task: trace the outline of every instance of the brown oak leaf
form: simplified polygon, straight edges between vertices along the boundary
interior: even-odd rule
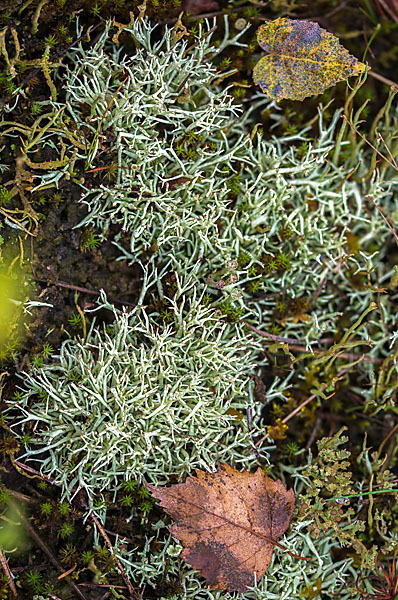
[[[269,567],[273,551],[274,545],[281,546],[276,540],[286,531],[289,526],[295,503],[295,498],[292,490],[287,491],[280,480],[274,481],[260,468],[254,473],[238,471],[226,464],[221,464],[216,473],[212,473],[196,470],[196,477],[190,477],[183,483],[165,487],[146,484],[147,489],[160,501],[161,505],[176,522],[169,531],[183,544],[182,557],[194,568],[199,570],[211,588],[243,592],[261,578]]]

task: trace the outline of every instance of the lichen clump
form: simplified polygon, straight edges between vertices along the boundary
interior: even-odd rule
[[[328,119],[320,106],[316,137],[308,129],[285,136],[264,136],[255,121],[265,109],[277,123],[280,118],[267,98],[254,94],[249,107],[238,107],[229,91],[221,87],[213,61],[228,44],[238,44],[242,31],[231,40],[227,34],[217,47],[212,45],[209,21],[199,28],[194,43],[189,46],[184,29],[166,27],[164,35],[146,19],[137,19],[128,32],[133,54],[109,39],[109,26],[91,50],[73,49],[65,75],[66,104],[50,102],[56,135],[49,129],[45,143],[54,149],[60,138],[73,162],[37,176],[36,190],[71,177],[80,187],[88,211],[80,226],[111,240],[129,261],[140,264],[145,274],[137,306],[128,312],[118,311],[103,296],[99,308],[114,320],[109,326],[93,323],[87,337],[67,340],[56,357],[25,375],[21,391],[11,410],[31,438],[25,454],[40,471],[54,478],[69,498],[84,489],[91,509],[106,512],[106,494],[116,496],[125,481],[146,479],[160,485],[183,478],[195,468],[213,469],[218,460],[249,469],[259,460],[266,467],[270,438],[262,421],[264,407],[272,406],[277,424],[267,429],[283,439],[288,428],[280,417],[311,394],[320,402],[328,400],[353,377],[352,388],[360,394],[364,406],[380,411],[397,396],[397,334],[391,295],[381,293],[386,285],[394,291],[396,273],[387,258],[391,229],[377,210],[369,211],[366,196],[392,214],[394,183],[387,168],[375,171],[373,153],[356,145],[344,156],[346,143],[340,125],[340,110]],[[285,554],[281,558],[281,576],[272,567],[256,588],[242,595],[247,600],[297,599],[318,591],[348,600],[353,595],[343,587],[346,577],[356,580],[351,558],[336,562],[332,549],[362,529],[359,502],[345,511],[343,536],[339,509],[326,505],[325,493],[343,494],[355,489],[337,438],[332,449],[340,468],[330,468],[333,489],[321,467],[328,462],[324,443],[319,461],[308,455],[309,467],[280,463],[273,468],[296,482],[296,492],[308,500],[284,545],[313,559],[309,566]],[[228,593],[207,591],[197,574],[179,564],[178,549],[159,522],[150,523],[146,544],[135,553],[116,540],[114,550],[135,582],[155,586],[159,572],[179,575],[183,598],[232,598]],[[270,380],[260,402],[256,397],[254,383],[267,369]],[[387,140],[398,115],[392,111],[383,128]],[[296,415],[312,423],[315,407]],[[75,164],[86,168],[85,181],[76,177]],[[317,524],[313,513],[325,509]],[[366,346],[366,361],[360,354]]]
[[[196,301],[186,306],[174,303],[173,321],[161,328],[142,307],[130,313],[116,313],[113,324],[104,328],[92,327],[86,341],[75,339],[66,341],[57,360],[27,375],[24,383],[28,391],[18,401],[24,415],[23,423],[41,431],[34,448],[27,451],[28,457],[41,461],[41,471],[63,485],[70,497],[83,487],[91,501],[97,492],[119,489],[121,481],[146,479],[158,483],[167,483],[172,476],[180,478],[196,468],[212,469],[217,462],[230,460],[246,466],[253,463],[246,423],[235,415],[244,415],[248,401],[249,374],[255,366],[254,357],[258,350],[257,343],[249,339],[228,336],[228,327],[213,316],[213,312]]]

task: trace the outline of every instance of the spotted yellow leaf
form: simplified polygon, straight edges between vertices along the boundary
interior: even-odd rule
[[[301,100],[309,96],[322,93],[325,89],[352,76],[356,76],[365,71],[365,65],[359,61],[346,50],[335,36],[323,29],[316,23],[303,20],[292,20],[288,18],[280,18],[259,27],[257,34],[258,43],[268,54],[261,59],[255,66],[253,72],[254,80],[268,96],[276,100],[286,99]]]

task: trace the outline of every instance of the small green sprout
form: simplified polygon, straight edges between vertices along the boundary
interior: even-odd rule
[[[10,497],[10,495],[7,489],[3,486],[1,486],[0,489],[0,506],[4,506],[8,501]]]
[[[134,480],[126,480],[128,481],[123,481],[121,485],[122,489],[128,492],[133,492],[137,491],[138,487],[138,483]]]
[[[50,47],[48,48],[53,48],[56,44],[57,43],[57,39],[55,35],[53,34],[51,34],[47,36],[44,41],[45,41],[46,46]]]
[[[220,71],[224,71],[230,68],[232,64],[232,60],[231,57],[225,57],[221,62],[219,66]]]
[[[138,494],[140,498],[145,499],[151,498],[151,494],[146,487],[142,486],[141,486],[138,491]]]
[[[283,447],[283,452],[287,454],[289,456],[294,456],[300,452],[300,449],[296,442],[288,442],[284,448]]]
[[[25,433],[21,435],[20,440],[23,445],[27,445],[31,443],[32,441],[32,437],[27,433]]]
[[[53,348],[50,344],[46,343],[43,346],[42,353],[46,358],[51,356],[53,354],[54,350]]]
[[[92,12],[94,16],[99,16],[101,12],[101,6],[97,1],[96,4],[92,7],[91,12]]]
[[[71,509],[71,507],[69,503],[65,501],[64,501],[60,503],[58,509],[61,515],[65,516],[68,515]]]
[[[144,514],[148,514],[152,509],[154,505],[152,504],[154,503],[149,500],[143,500],[140,504],[139,506],[141,510]]]
[[[98,559],[101,560],[107,560],[109,557],[109,550],[105,547],[107,546],[99,546],[96,550],[95,554]]]
[[[11,197],[9,192],[7,188],[5,186],[1,185],[0,186],[0,206],[5,207],[9,202]]]
[[[76,546],[68,542],[60,551],[61,562],[67,566],[71,566],[76,565],[79,559],[79,553],[77,550]]]
[[[43,356],[37,354],[33,356],[31,364],[33,369],[39,369],[43,366],[44,362]]]
[[[40,511],[43,516],[47,516],[51,514],[53,510],[53,506],[52,505],[48,500],[40,505]]]
[[[43,105],[39,102],[32,102],[30,109],[32,115],[36,115],[40,114],[43,110]]]
[[[63,539],[67,538],[67,537],[71,536],[74,531],[74,526],[70,523],[66,522],[61,525],[58,530],[58,536]]]
[[[100,238],[96,235],[92,229],[88,229],[83,235],[80,244],[80,250],[83,252],[87,252],[98,248],[101,242]]]
[[[75,312],[73,312],[71,316],[68,320],[69,324],[75,329],[77,329],[81,327],[82,325],[82,318],[80,314]]]
[[[81,557],[83,564],[87,564],[91,562],[94,558],[94,553],[90,550],[86,550],[88,551],[83,552]]]
[[[135,501],[134,497],[130,494],[126,494],[128,495],[123,496],[120,501],[121,505],[127,507],[134,505]]]
[[[36,592],[40,592],[42,587],[42,574],[38,571],[33,571],[31,570],[26,574],[25,579],[28,586],[32,588]]]

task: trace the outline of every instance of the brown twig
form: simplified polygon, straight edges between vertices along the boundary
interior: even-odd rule
[[[307,346],[308,342],[295,339],[291,338],[287,338],[275,335],[260,330],[244,320],[240,321],[257,334],[267,338],[276,342],[291,344]],[[309,343],[326,343],[335,341],[331,338],[321,338],[323,339],[314,340]]]
[[[329,277],[329,273],[326,273],[324,277],[322,278],[310,300],[308,307],[309,308],[315,303],[320,294],[322,290],[326,284]]]
[[[348,367],[339,372],[337,376],[333,378],[332,382],[329,382],[323,385],[320,389],[305,400],[282,420],[282,423],[286,423],[288,421],[294,416],[300,412],[302,408],[303,408],[323,392],[327,388],[332,384],[338,381],[349,369]],[[269,434],[265,434],[256,444],[256,448],[257,447],[262,444],[267,438]]]
[[[102,584],[85,582],[83,583],[77,584],[82,587],[105,588],[110,589],[108,588],[117,589],[127,589],[127,586],[114,585],[110,584]]]
[[[29,521],[18,508],[16,504],[12,503],[13,508],[14,508],[25,527],[28,531],[31,537],[48,557],[51,562],[62,574],[64,570],[62,566],[58,561],[50,549],[40,537],[35,530]],[[83,593],[77,586],[73,580],[69,576],[64,578],[68,583],[74,590],[81,600],[88,600],[86,596]]]
[[[382,450],[386,443],[398,430],[398,422],[389,432],[382,441],[378,449],[377,453],[377,457],[380,457]]]
[[[110,540],[101,523],[95,515],[92,512],[90,515],[91,520],[93,521],[103,537],[107,546],[115,561],[120,571],[122,577],[132,598],[139,600],[139,596],[138,596],[136,591],[132,585],[126,573],[122,564],[119,559],[115,553],[113,546]]]
[[[372,70],[368,70],[368,75],[369,75],[378,80],[391,87],[397,87],[397,83],[387,78]]]
[[[343,113],[342,117],[353,130],[372,148],[379,156],[391,166],[394,170],[398,171],[398,169],[396,165],[392,162],[383,154],[368,140],[366,138],[361,132],[359,132],[357,128],[351,123],[347,117]]]
[[[16,470],[20,472],[24,475],[27,473],[23,473],[23,470],[27,471],[33,475],[33,477],[37,477],[48,482],[49,483],[53,484],[58,485],[53,479],[41,473],[35,469],[27,465],[26,465],[18,460],[13,460],[12,464],[16,469]]]
[[[379,132],[378,131],[378,136],[379,138],[382,142],[389,155],[391,160],[397,169],[398,169],[398,165],[396,161],[384,139],[381,133]]]
[[[282,420],[282,423],[285,423],[298,413],[308,404],[318,396],[326,389],[331,385],[341,379],[343,375],[344,375],[349,371],[349,367],[348,367],[339,372],[337,376],[333,378],[332,382],[333,383],[329,382],[323,385],[320,389],[305,400]]]
[[[395,22],[398,23],[398,18],[391,9],[385,1],[386,0],[378,0],[381,5],[384,9]]]
[[[247,412],[248,430],[250,439],[253,449],[253,451],[257,459],[260,463],[264,463],[256,447],[256,445],[253,438],[252,429],[252,423],[251,408],[249,407],[247,408]]]
[[[61,287],[67,289],[69,289],[92,295],[99,296],[101,292],[96,290],[92,290],[84,287],[72,285],[62,281],[58,281],[54,282],[45,280],[43,279],[35,278],[35,281],[49,285],[53,285],[57,287]],[[108,295],[108,299],[113,302],[134,307],[136,304],[117,298]],[[105,293],[107,293],[105,289]]]
[[[343,0],[339,5],[324,15],[323,18],[327,19],[336,14],[344,8],[348,4],[349,0]]]
[[[343,352],[338,354],[340,358],[344,358],[350,360],[356,360],[360,358],[364,362],[368,362],[374,364],[379,364],[383,363],[384,359],[380,358],[372,357],[368,357],[364,355],[360,355],[353,353]],[[323,350],[311,348],[311,352],[315,354],[326,354],[330,351],[329,349]],[[298,345],[289,345],[289,350],[303,352],[302,346]]]
[[[4,572],[8,580],[9,586],[13,596],[17,598],[18,596],[17,590],[15,585],[11,571],[8,564],[7,559],[3,551],[3,550],[0,549],[0,562]]]
[[[7,493],[13,497],[21,501],[32,504],[37,504],[37,501],[30,497],[26,495],[11,489],[7,488]]]
[[[364,198],[373,204],[374,207],[376,208],[383,219],[392,233],[398,246],[398,236],[395,230],[391,224],[390,225],[389,219],[384,216],[383,212],[385,212],[383,208],[378,205],[368,196],[364,195]]]
[[[316,419],[311,435],[306,445],[306,450],[310,449],[312,445],[315,440],[316,436],[319,426],[321,423],[321,418],[319,415]]]

